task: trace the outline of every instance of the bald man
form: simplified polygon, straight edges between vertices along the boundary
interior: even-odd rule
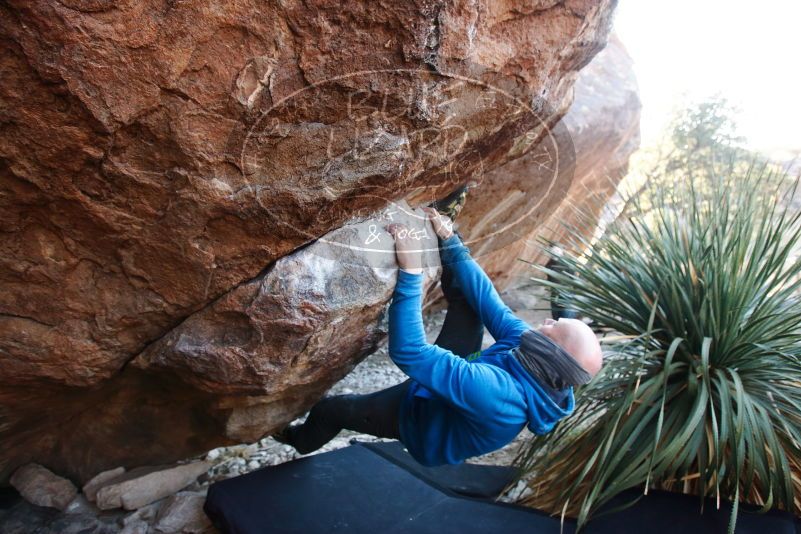
[[[443,269],[441,285],[449,306],[444,323],[435,344],[427,344],[422,319],[423,276],[420,253],[415,242],[398,236],[407,234],[399,224],[386,227],[395,239],[399,273],[389,313],[389,356],[410,379],[399,385],[367,395],[343,395],[327,397],[314,406],[304,424],[288,426],[274,437],[303,453],[315,451],[344,429],[400,440],[417,461],[428,466],[458,463],[468,458],[490,452],[508,444],[526,427],[539,435],[549,432],[557,422],[574,411],[573,387],[588,382],[602,367],[602,353],[596,337],[589,327],[577,319],[546,320],[536,330],[520,319],[503,303],[486,274],[472,258],[448,218],[431,208],[426,211],[438,236]],[[485,326],[496,342],[481,352]]]

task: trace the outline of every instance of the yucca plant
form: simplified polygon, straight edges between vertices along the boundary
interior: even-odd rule
[[[751,170],[743,177],[697,184],[687,183],[650,191],[648,211],[632,210],[609,226],[599,240],[593,244],[574,231],[562,257],[565,273],[542,269],[552,279],[542,281],[605,332],[605,364],[600,374],[577,394],[576,412],[548,435],[535,438],[517,457],[533,491],[524,503],[577,518],[580,526],[615,495],[629,488],[656,488],[734,500],[729,530],[734,530],[739,500],[798,512],[801,508],[801,301],[799,297],[801,215],[788,209],[795,186],[786,191],[786,179],[765,170]],[[569,250],[590,250],[580,257]]]

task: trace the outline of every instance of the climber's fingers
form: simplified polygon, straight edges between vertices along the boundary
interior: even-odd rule
[[[390,235],[395,239],[402,239],[408,232],[408,228],[404,224],[398,223],[393,223],[384,227]]]
[[[422,210],[427,214],[428,218],[431,222],[435,232],[442,240],[447,239],[453,235],[453,223],[450,218],[440,213],[435,209],[431,207],[427,207]]]
[[[408,226],[398,223],[393,223],[384,227],[395,240],[396,256],[399,267],[404,270],[417,271],[421,269],[422,260],[419,248],[419,242],[410,237]]]

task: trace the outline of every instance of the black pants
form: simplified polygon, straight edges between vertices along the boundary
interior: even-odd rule
[[[579,313],[570,306],[570,300],[564,295],[559,295],[551,288],[550,295],[550,299],[551,315],[554,320],[558,320],[561,318],[579,318]],[[560,273],[567,273],[575,275],[575,271],[570,270],[559,258],[553,258],[546,263],[546,267]],[[548,280],[553,282],[553,278],[549,275]]]
[[[360,395],[356,394],[332,396],[323,399],[312,408],[304,424],[287,428],[285,439],[301,453],[306,454],[322,447],[344,429],[379,437],[399,439],[399,424],[398,415],[401,402],[411,382],[410,378],[395,386],[369,394]],[[460,289],[454,282],[452,268],[443,265],[441,284],[448,306],[444,323],[435,344],[464,357],[481,349],[484,328],[478,316],[469,304]]]

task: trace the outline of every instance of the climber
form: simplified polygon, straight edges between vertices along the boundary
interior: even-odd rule
[[[578,319],[547,320],[535,330],[511,312],[450,224],[464,202],[464,191],[459,191],[425,210],[439,238],[443,271],[440,283],[449,307],[436,343],[427,344],[421,314],[423,276],[420,253],[410,239],[400,239],[402,225],[388,225],[387,230],[395,238],[399,275],[389,311],[389,356],[409,378],[403,383],[371,394],[330,396],[315,404],[304,424],[287,426],[273,437],[304,454],[317,450],[344,429],[400,440],[419,463],[429,466],[458,463],[467,458],[491,452],[511,442],[526,425],[535,434],[545,434],[574,409],[573,387],[588,382],[602,367],[601,347],[591,329]],[[496,343],[481,352],[484,327],[488,329]]]

